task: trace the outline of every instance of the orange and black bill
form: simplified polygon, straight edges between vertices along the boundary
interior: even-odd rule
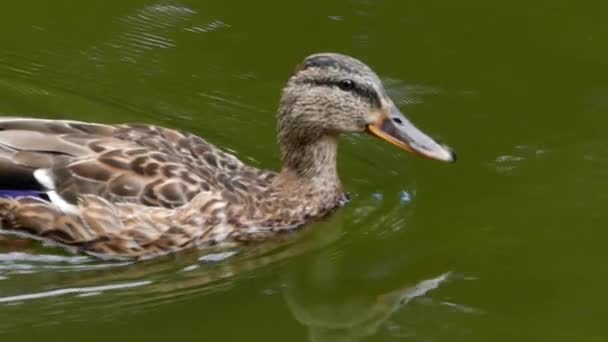
[[[382,111],[377,121],[373,124],[368,125],[368,133],[399,147],[413,154],[427,158],[447,162],[456,162],[456,154],[448,147],[439,143],[421,131],[408,120],[405,117],[394,104],[389,104],[387,110]]]

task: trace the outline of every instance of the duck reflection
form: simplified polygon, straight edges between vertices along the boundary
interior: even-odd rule
[[[433,276],[428,272],[408,271],[409,265],[376,257],[364,249],[357,255],[342,253],[339,247],[329,249],[301,258],[286,267],[283,276],[285,286],[283,292],[286,303],[294,318],[308,329],[310,342],[343,341],[358,341],[376,334],[381,326],[398,310],[408,304],[411,300],[439,287],[449,276],[449,272],[436,272]]]

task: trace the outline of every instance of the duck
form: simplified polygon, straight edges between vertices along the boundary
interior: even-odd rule
[[[327,217],[348,201],[337,171],[338,138],[344,134],[367,133],[412,154],[439,161],[455,162],[455,152],[424,133],[406,118],[387,94],[379,77],[367,64],[353,57],[337,53],[318,53],[306,57],[295,69],[283,89],[277,112],[277,138],[281,153],[282,166],[279,171],[264,170],[245,164],[236,157],[194,134],[170,128],[144,124],[108,124],[77,121],[14,117],[0,118],[0,188],[23,194],[0,197],[0,234],[11,234],[55,244],[75,252],[103,258],[141,260],[193,248],[203,248],[224,243],[241,244],[264,241]]]

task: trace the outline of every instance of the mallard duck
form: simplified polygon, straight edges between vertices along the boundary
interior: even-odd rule
[[[148,258],[188,248],[209,246],[222,242],[242,242],[259,241],[297,228],[332,213],[346,201],[336,167],[337,141],[340,134],[366,132],[413,154],[440,161],[453,162],[456,156],[449,148],[438,143],[411,124],[387,95],[379,78],[366,64],[349,56],[332,53],[310,55],[296,68],[283,90],[278,111],[278,141],[282,154],[282,169],[278,172],[262,170],[247,165],[196,135],[168,128],[148,125],[110,125],[75,121],[22,118],[0,118],[0,187],[13,190],[38,190],[42,195],[0,198],[0,226],[2,231],[53,242],[88,254],[112,258]]]

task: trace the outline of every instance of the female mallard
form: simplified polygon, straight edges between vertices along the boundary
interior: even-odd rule
[[[421,132],[406,119],[387,95],[377,75],[365,64],[351,57],[338,54],[325,53],[310,56],[299,66],[284,88],[278,111],[278,140],[282,153],[283,168],[278,173],[253,168],[196,136],[166,128],[144,125],[107,125],[80,122],[17,118],[0,119],[0,187],[15,189],[37,189],[45,195],[0,199],[1,230],[59,243],[90,254],[109,257],[146,258],[196,246],[200,247],[226,241],[257,241],[300,226],[331,213],[343,203],[344,196],[336,168],[337,138],[340,133],[367,132],[412,153],[432,159],[451,162],[455,159],[453,152]]]

